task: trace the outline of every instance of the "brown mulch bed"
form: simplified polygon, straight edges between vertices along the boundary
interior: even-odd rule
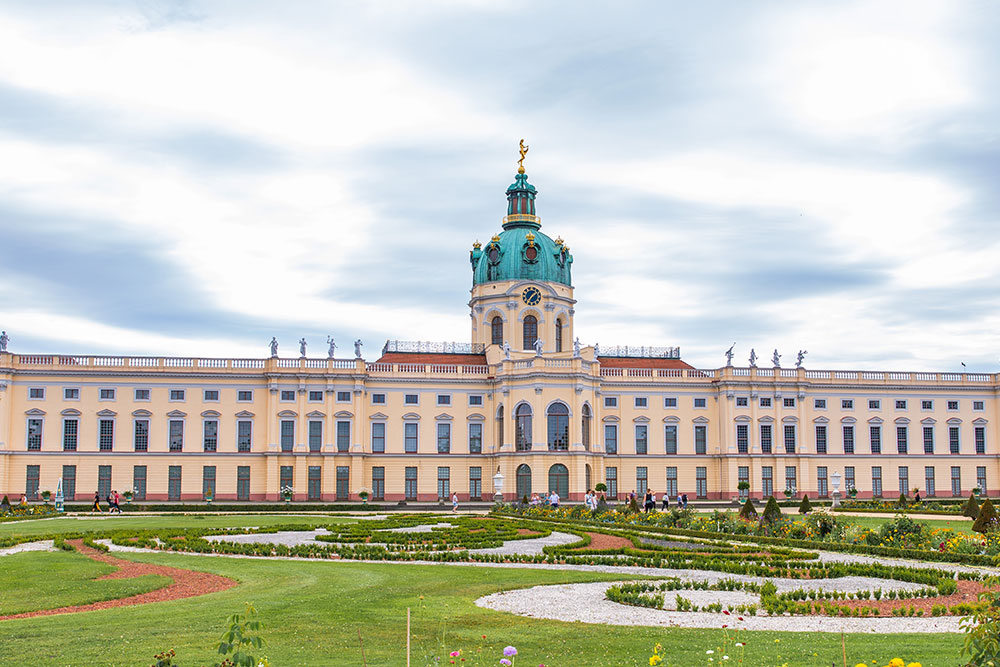
[[[541,533],[530,529],[522,528],[517,529],[517,534],[520,535],[540,536],[543,534]]]
[[[94,560],[116,566],[117,570],[98,579],[128,579],[152,574],[169,577],[173,582],[162,588],[129,597],[102,601],[84,605],[79,605],[0,616],[2,620],[71,613],[145,604],[198,596],[225,590],[237,585],[237,581],[219,575],[165,566],[123,560],[84,545],[82,540],[68,540],[80,553]]]
[[[985,590],[985,586],[980,582],[965,580],[958,580],[957,585],[957,592],[950,595],[926,598],[916,598],[900,600],[837,600],[833,602],[839,606],[862,607],[876,607],[880,616],[892,616],[892,609],[912,607],[916,609],[922,609],[925,617],[930,617],[931,608],[935,605],[944,605],[948,607],[962,603],[974,603],[978,601],[977,594]]]
[[[598,533],[589,532],[585,533],[591,538],[590,544],[581,548],[587,550],[593,549],[596,550],[614,549],[627,548],[632,548],[633,544],[631,540],[621,537]]]

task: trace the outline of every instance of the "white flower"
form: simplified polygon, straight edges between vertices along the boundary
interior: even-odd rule
[[[714,653],[714,651],[712,650],[707,650],[706,653],[708,655],[710,655]]]

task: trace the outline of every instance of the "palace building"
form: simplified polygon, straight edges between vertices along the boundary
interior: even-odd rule
[[[461,500],[493,498],[495,473],[502,473],[505,500],[555,490],[564,499],[577,500],[602,481],[611,497],[635,490],[727,501],[737,496],[764,497],[791,489],[799,496],[829,497],[835,473],[861,497],[910,495],[917,488],[924,497],[966,495],[973,489],[1000,490],[997,374],[821,370],[756,366],[697,369],[681,360],[679,348],[579,347],[574,322],[573,257],[565,241],[544,234],[536,209],[536,193],[522,167],[506,193],[508,204],[501,231],[471,249],[471,341],[462,344],[389,341],[377,362],[357,358],[268,358],[240,359],[17,354],[0,350],[0,493],[32,499],[61,483],[66,499],[84,501],[113,489],[133,489],[138,500],[279,500],[282,487],[293,487],[295,501],[357,500],[363,488],[377,501],[435,501],[457,492]]]

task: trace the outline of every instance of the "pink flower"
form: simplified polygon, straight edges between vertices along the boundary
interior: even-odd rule
[[[512,646],[508,646],[503,649],[503,653],[505,657],[512,657],[517,655],[517,649]]]
[[[452,651],[449,655],[452,657],[457,657],[460,655],[460,651]]]
[[[505,667],[509,667],[513,664],[512,663],[511,661],[505,658],[503,658],[499,661],[501,666],[502,665]]]

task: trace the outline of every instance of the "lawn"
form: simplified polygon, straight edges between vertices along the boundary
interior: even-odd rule
[[[141,606],[0,622],[0,665],[97,665],[148,666],[154,653],[175,647],[180,665],[213,664],[213,646],[223,630],[226,617],[252,600],[267,625],[268,654],[273,665],[361,665],[358,628],[364,641],[368,665],[405,665],[405,608],[412,608],[413,666],[424,666],[429,658],[461,647],[467,652],[484,643],[489,659],[482,664],[494,665],[503,647],[510,644],[519,648],[518,663],[528,667],[543,663],[550,667],[647,665],[651,647],[658,642],[666,647],[665,666],[709,665],[705,651],[718,647],[722,631],[641,628],[576,624],[526,618],[477,608],[474,599],[499,590],[546,584],[617,579],[607,574],[503,568],[345,562],[238,559],[172,554],[125,554],[126,558],[217,573],[240,580],[241,586],[207,596]],[[880,666],[896,655],[921,662],[924,667],[957,665],[960,635],[847,635],[849,665],[877,660]],[[840,635],[757,632],[743,635],[748,644],[745,664],[764,667],[840,664]],[[30,578],[63,577],[77,581],[93,568],[80,554],[36,553],[1,560],[10,586],[22,596]]]

